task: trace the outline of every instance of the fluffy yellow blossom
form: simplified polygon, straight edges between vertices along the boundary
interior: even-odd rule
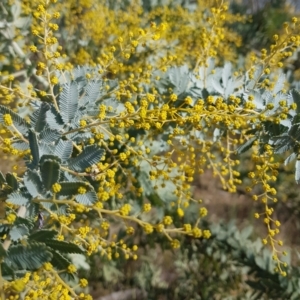
[[[10,114],[4,114],[3,117],[4,124],[7,126],[11,126],[13,123],[12,119]]]
[[[55,194],[56,193],[60,192],[61,188],[62,188],[60,184],[58,183],[54,183],[52,186],[52,190]]]
[[[78,188],[78,194],[84,194],[88,191],[87,190],[85,187],[81,186]]]
[[[69,265],[67,269],[69,273],[75,273],[77,270],[76,266],[72,264],[70,265]]]

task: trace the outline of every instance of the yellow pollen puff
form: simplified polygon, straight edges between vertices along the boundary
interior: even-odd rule
[[[205,217],[208,213],[207,209],[203,207],[201,209],[200,207],[199,213],[200,217]]]
[[[146,234],[151,234],[153,231],[153,226],[151,224],[147,224],[144,226],[144,230]]]
[[[143,206],[143,212],[149,212],[151,209],[151,204],[149,203],[145,203]]]
[[[55,84],[53,85],[58,84],[59,81],[57,77],[56,76],[52,76],[50,80],[52,84]]]
[[[67,269],[69,273],[75,273],[77,270],[76,266],[72,264],[70,265],[69,265]]]
[[[177,100],[177,95],[175,94],[171,94],[170,96],[170,100],[174,102]]]
[[[211,232],[208,230],[204,230],[203,232],[203,236],[205,239],[209,239],[211,236]]]
[[[105,230],[108,230],[110,226],[110,224],[106,221],[105,221],[101,223],[101,228]]]
[[[62,188],[60,184],[58,183],[54,183],[52,186],[52,190],[55,194],[56,193],[60,192],[61,188]]]
[[[184,212],[182,208],[178,208],[177,211],[177,213],[179,217],[183,217],[184,216]]]
[[[175,239],[171,241],[171,246],[173,249],[177,249],[180,248],[180,244],[179,240]]]
[[[6,220],[9,221],[7,222],[11,224],[15,222],[16,218],[16,215],[11,213],[7,215],[6,218]]]
[[[10,114],[4,114],[3,117],[4,124],[7,126],[11,126],[13,123],[12,119]]]
[[[125,216],[129,215],[129,214],[131,210],[131,206],[130,204],[126,204],[122,206],[119,210],[120,215]]]
[[[85,194],[87,191],[88,190],[84,187],[80,186],[78,189],[78,193],[81,194]]]
[[[79,284],[81,288],[82,287],[83,288],[88,286],[88,281],[85,279],[83,278],[79,280]]]
[[[183,225],[184,231],[189,232],[193,229],[192,228],[191,224],[185,224]]]
[[[81,128],[82,127],[85,127],[86,125],[86,120],[80,120],[79,124]]]
[[[36,46],[35,45],[31,45],[30,47],[29,45],[29,50],[34,53],[38,52],[38,50]]]
[[[173,220],[171,216],[165,216],[163,219],[163,223],[166,225],[171,225],[173,222]]]
[[[192,234],[195,238],[200,238],[202,235],[202,230],[196,227],[194,229],[193,227]]]

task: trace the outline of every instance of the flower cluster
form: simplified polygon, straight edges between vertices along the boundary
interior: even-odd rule
[[[298,19],[292,19],[291,24],[284,24],[285,34],[274,36],[274,41],[269,50],[263,49],[259,55],[250,55],[248,62],[250,68],[243,70],[246,79],[240,85],[253,80],[253,87],[270,91],[269,101],[263,110],[254,92],[246,90],[237,94],[240,73],[236,72],[214,84],[222,92],[209,94],[206,81],[218,70],[209,64],[214,57],[219,64],[224,60],[234,60],[233,49],[241,44],[240,37],[226,27],[228,23],[245,20],[229,13],[227,5],[208,6],[189,12],[181,8],[157,7],[144,18],[137,17],[142,14],[142,6],[130,5],[130,13],[124,12],[120,15],[98,2],[80,0],[77,6],[73,0],[58,3],[47,1],[23,2],[24,13],[32,8],[33,21],[31,25],[32,41],[27,50],[35,64],[34,76],[40,79],[39,83],[34,87],[29,83],[24,91],[13,86],[14,76],[10,74],[0,85],[0,92],[7,102],[20,96],[25,105],[34,100],[52,104],[56,113],[60,113],[59,95],[67,81],[75,78],[80,86],[84,81],[90,88],[98,79],[102,84],[99,91],[87,90],[79,95],[80,101],[99,93],[96,112],[87,110],[87,115],[75,115],[77,122],[68,132],[63,132],[68,125],[55,128],[51,134],[62,135],[62,144],[71,140],[72,152],[60,165],[50,154],[43,155],[58,168],[56,180],[49,179],[49,198],[45,199],[36,191],[32,201],[45,213],[44,226],[58,231],[57,240],[76,245],[89,256],[99,253],[102,259],[112,260],[122,258],[136,260],[138,248],[130,238],[140,227],[149,239],[156,234],[163,234],[172,249],[180,248],[182,235],[200,239],[210,239],[211,233],[203,224],[202,219],[208,215],[208,211],[193,195],[191,187],[196,176],[208,169],[218,178],[226,191],[234,193],[242,182],[239,166],[238,149],[253,137],[251,132],[259,132],[264,121],[276,125],[287,119],[290,113],[297,108],[295,103],[290,104],[284,99],[278,99],[279,92],[283,94],[284,88],[274,92],[276,79],[270,76],[278,71],[300,43]],[[285,276],[284,263],[278,255],[287,253],[276,248],[284,243],[276,238],[279,232],[280,222],[274,216],[271,202],[276,202],[276,189],[272,184],[277,180],[279,164],[274,161],[274,152],[271,145],[265,144],[262,152],[257,137],[251,159],[255,165],[255,170],[247,174],[251,182],[246,190],[251,193],[259,185],[263,193],[253,195],[253,200],[262,202],[265,211],[255,214],[255,218],[262,218],[267,228],[267,234],[262,243],[271,245],[274,260],[277,264],[276,270]],[[30,283],[27,287],[15,281],[5,284],[5,290],[27,289],[25,299],[90,299],[89,295],[80,294],[62,280],[60,274],[50,263],[46,263],[41,269],[25,275],[21,282]],[[38,142],[22,133],[15,124],[17,118],[14,114],[1,111],[1,148],[4,152],[24,158],[29,166],[40,153],[34,155]],[[100,160],[84,167],[83,172],[77,172],[77,167],[67,168],[67,162],[80,162],[80,156],[88,146],[98,146],[104,150]],[[170,67],[184,63],[193,71],[185,75],[202,84],[200,92],[185,94],[183,78],[178,79]],[[71,36],[84,44],[93,41],[98,52],[93,53],[62,40],[58,32],[62,23],[64,36]],[[72,64],[87,64],[91,65],[78,80]],[[125,238],[119,239],[111,231],[113,222],[117,222],[124,232]],[[197,207],[195,222],[189,222],[187,209],[193,205]],[[75,276],[78,269],[70,263],[62,272]],[[230,93],[220,84],[227,80],[236,84]],[[8,224],[13,224],[17,218],[13,212],[5,216]],[[8,188],[17,190],[13,183],[25,181],[12,173],[14,181]],[[95,191],[95,201],[82,201],[91,191]],[[85,288],[88,284],[87,279],[79,279],[77,288]],[[31,172],[37,178],[36,170],[42,168],[42,164],[37,163]],[[167,75],[179,86],[167,85]],[[76,33],[73,24],[83,23]],[[34,117],[30,117],[26,125],[33,123]],[[80,179],[86,183],[74,187]],[[86,137],[78,138],[78,133],[85,133]],[[163,208],[160,215],[156,212],[157,207]],[[36,132],[36,138],[46,133]],[[52,139],[47,146],[54,147]],[[46,118],[56,124],[48,114]],[[60,21],[60,12],[65,17]],[[117,85],[113,79],[118,79]]]

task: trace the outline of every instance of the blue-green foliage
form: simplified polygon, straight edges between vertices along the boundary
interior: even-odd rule
[[[51,261],[54,266],[60,270],[65,270],[70,263],[65,253],[82,253],[82,249],[74,244],[56,240],[57,231],[43,229],[43,218],[49,218],[48,211],[62,215],[69,215],[69,202],[74,201],[88,207],[97,201],[95,178],[89,169],[100,161],[106,152],[98,144],[88,145],[92,135],[90,127],[96,126],[100,103],[114,108],[107,113],[110,117],[124,109],[122,104],[114,99],[111,92],[118,86],[116,81],[103,81],[99,79],[87,80],[86,73],[92,72],[89,68],[76,68],[69,79],[55,88],[59,93],[57,97],[57,104],[33,101],[30,122],[8,108],[0,105],[0,123],[3,123],[3,114],[10,114],[15,127],[23,136],[13,138],[12,146],[20,150],[30,150],[30,154],[25,157],[27,169],[22,180],[18,180],[13,174],[9,173],[4,176],[0,172],[0,183],[5,187],[4,192],[8,202],[17,205],[26,207],[26,219],[18,218],[18,223],[13,225],[0,225],[0,236],[9,235],[14,244],[7,250],[0,248],[0,260],[4,258],[3,273],[8,278],[13,278],[16,271],[23,271],[37,268],[47,261]],[[161,80],[155,83],[160,96],[168,95],[170,89],[179,96],[174,105],[184,105],[184,99],[189,95],[192,99],[192,107],[200,97],[205,101],[209,95],[220,96],[230,105],[230,94],[239,97],[243,105],[250,95],[254,97],[257,111],[264,112],[268,117],[280,113],[279,101],[286,100],[289,105],[295,102],[299,104],[296,112],[288,114],[288,118],[277,124],[262,120],[260,128],[249,125],[248,140],[236,151],[239,155],[252,147],[254,142],[258,141],[262,152],[266,144],[272,145],[277,153],[293,151],[285,163],[297,159],[299,150],[298,143],[300,136],[300,98],[299,93],[293,90],[284,95],[282,91],[284,76],[280,76],[272,92],[257,87],[256,83],[260,80],[262,69],[257,68],[253,80],[247,76],[234,76],[229,62],[222,68],[217,68],[211,58],[206,67],[201,66],[197,74],[190,72],[186,66],[174,67],[164,74],[160,74]],[[142,164],[133,173],[138,181],[138,185],[144,189],[144,193],[153,204],[160,206],[175,200],[172,192],[176,187],[171,183],[157,191],[150,182],[148,164]],[[175,124],[166,124],[160,135],[160,141],[144,142],[151,150],[150,155],[155,155],[162,151],[169,151],[167,140],[171,128]],[[215,143],[224,135],[228,126],[221,122],[214,125],[211,136],[206,136],[206,132],[195,130],[195,137],[201,139],[212,138]],[[266,262],[262,265],[243,248],[244,264],[259,265],[268,272]],[[233,238],[226,241],[232,249],[241,248]],[[296,180],[300,180],[300,163],[296,161]],[[56,183],[60,183],[61,190],[54,194],[52,187]],[[133,136],[137,137],[144,132],[132,129]],[[270,111],[265,108],[271,102],[275,107]],[[80,122],[83,118],[87,123],[87,127],[81,127]],[[19,243],[28,236],[27,246]],[[153,83],[144,87],[145,91],[150,91]],[[157,215],[163,216],[163,210],[157,209]],[[201,126],[205,128],[205,120],[201,120]],[[79,187],[84,188],[84,193],[79,193]],[[55,198],[55,204],[49,202]],[[174,168],[174,176],[178,176]]]
[[[102,81],[96,80],[88,82],[85,77],[84,70],[78,69],[78,76],[74,79],[58,86],[60,93],[58,97],[58,111],[53,104],[42,102],[32,102],[32,111],[29,117],[30,123],[7,107],[0,105],[0,122],[3,122],[3,114],[11,115],[14,127],[22,134],[22,138],[14,137],[12,146],[21,151],[30,150],[30,154],[25,157],[27,168],[22,181],[18,181],[14,175],[8,172],[5,177],[1,172],[0,183],[5,187],[4,191],[7,201],[15,205],[26,207],[26,219],[18,218],[18,222],[13,225],[0,225],[0,236],[9,233],[10,240],[18,244],[10,246],[8,251],[2,249],[1,256],[4,260],[2,271],[3,275],[12,278],[16,275],[15,271],[29,270],[38,268],[47,261],[51,261],[57,269],[65,269],[70,263],[64,255],[68,253],[83,253],[83,250],[74,244],[56,240],[57,231],[51,231],[51,235],[42,229],[45,225],[43,219],[48,218],[47,213],[43,216],[40,212],[51,210],[58,214],[68,215],[68,207],[65,203],[53,205],[46,201],[54,198],[54,193],[52,189],[53,184],[57,183],[61,184],[61,190],[56,194],[56,199],[73,201],[85,205],[92,205],[97,199],[96,192],[86,169],[99,162],[105,152],[101,147],[96,144],[83,147],[82,152],[74,151],[73,141],[85,144],[86,140],[91,136],[90,132],[79,127],[80,118],[86,118],[90,115],[95,116],[98,112],[98,106],[97,102],[103,94],[101,89],[103,85]],[[17,243],[28,236],[31,241],[25,245]],[[82,194],[78,194],[79,187],[84,187],[86,192]],[[81,172],[81,176],[76,176],[77,172]],[[30,224],[25,220],[31,220]]]

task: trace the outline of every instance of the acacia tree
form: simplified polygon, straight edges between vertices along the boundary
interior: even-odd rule
[[[138,20],[130,19],[125,11],[122,18],[131,26],[117,30],[113,25],[120,13],[104,8],[102,3],[81,5],[82,9],[75,17],[84,20],[103,8],[102,20],[111,20],[110,40],[99,49],[98,57],[93,61],[93,54],[86,56],[89,64],[75,67],[70,62],[80,61],[87,50],[79,49],[77,53],[64,54],[62,46],[58,42],[69,30],[73,30],[71,20],[60,22],[67,27],[59,32],[60,11],[68,10],[72,2],[58,4],[48,0],[41,3],[23,3],[22,9],[33,13],[29,23],[32,35],[24,48],[14,41],[14,48],[24,60],[14,68],[29,69],[28,73],[17,71],[2,74],[0,87],[4,103],[0,106],[1,146],[4,153],[24,160],[24,166],[14,168],[19,172],[0,173],[2,199],[1,206],[5,212],[1,219],[0,232],[3,243],[0,244],[1,272],[0,288],[3,300],[8,293],[20,295],[26,299],[91,299],[90,294],[81,292],[88,284],[87,279],[78,277],[76,267],[69,257],[70,252],[89,256],[98,254],[110,260],[123,258],[137,260],[138,246],[126,239],[142,229],[149,242],[154,235],[163,235],[171,248],[185,247],[183,235],[199,239],[205,244],[207,239],[212,239],[211,230],[201,221],[208,213],[201,200],[193,197],[192,188],[194,177],[209,167],[227,192],[234,193],[242,182],[239,171],[241,152],[250,151],[255,168],[249,171],[250,184],[246,188],[254,200],[263,203],[263,210],[256,213],[254,217],[263,219],[268,231],[262,238],[263,244],[270,245],[274,270],[284,278],[287,274],[287,264],[281,257],[287,254],[282,248],[283,242],[277,238],[281,223],[273,217],[272,203],[277,202],[275,185],[280,165],[276,155],[290,153],[287,163],[298,157],[299,113],[299,92],[285,88],[285,76],[281,70],[285,61],[298,47],[300,38],[298,21],[296,17],[284,25],[284,33],[274,36],[274,41],[269,50],[263,48],[259,55],[252,54],[243,69],[238,69],[230,52],[221,59],[221,50],[232,49],[238,45],[238,36],[226,30],[226,22],[231,16],[225,4],[190,11],[179,8],[172,10],[155,9]],[[97,28],[87,21],[82,28],[94,29],[86,43],[95,43],[92,53],[97,46]],[[110,225],[114,221],[125,231],[125,238],[110,234]],[[184,211],[191,206],[198,212],[191,218]],[[16,109],[9,108],[8,103],[13,100],[19,102]],[[296,181],[300,176],[299,161],[296,160]],[[16,25],[17,18],[7,25],[6,31]],[[183,28],[173,35],[178,28],[180,15]],[[198,30],[191,36],[185,34],[194,28]],[[192,27],[188,21],[191,16],[194,23]],[[141,15],[141,6],[136,13]]]

